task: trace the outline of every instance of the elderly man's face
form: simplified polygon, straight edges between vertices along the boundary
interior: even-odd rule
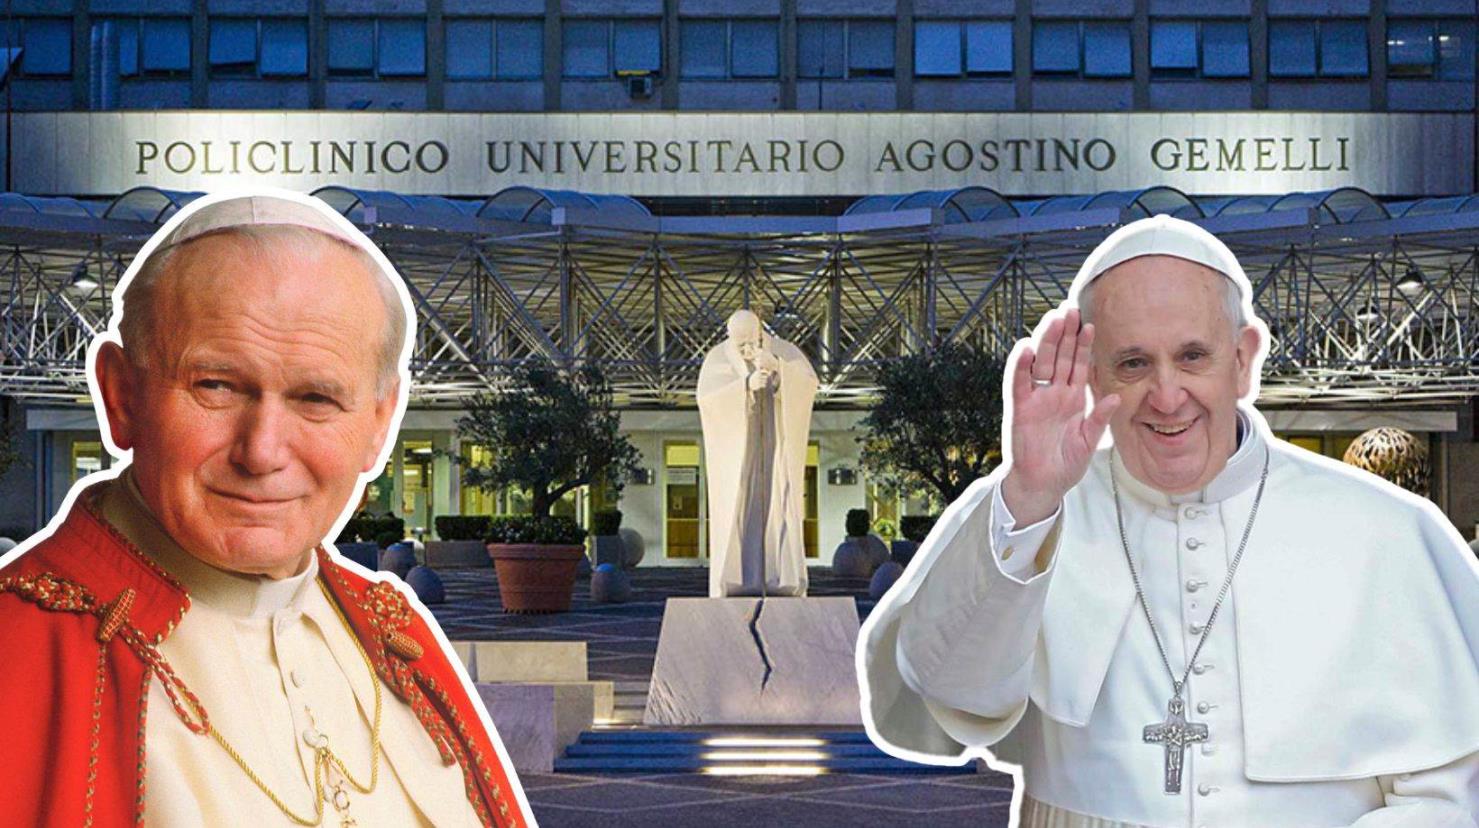
[[[1177,494],[1199,490],[1224,468],[1236,445],[1236,401],[1248,391],[1259,336],[1251,326],[1235,331],[1224,309],[1224,275],[1178,257],[1144,255],[1114,267],[1097,279],[1093,293],[1095,336],[1091,382],[1096,399],[1114,392],[1123,399],[1109,423],[1114,441],[1128,471],[1138,479],[1162,491]]]
[[[742,359],[749,361],[754,361],[762,350],[762,344],[761,329],[759,324],[747,324],[738,327],[731,333],[737,349]]]
[[[359,473],[372,469],[395,409],[396,393],[376,400],[377,353],[386,312],[369,275],[355,255],[327,239],[303,252],[269,251],[228,234],[194,240],[176,252],[157,294],[156,319],[168,322],[147,369],[134,369],[115,345],[99,355],[99,375],[116,444],[134,449],[133,474],[148,507],[183,549],[219,569],[284,577],[298,572],[348,500]]]

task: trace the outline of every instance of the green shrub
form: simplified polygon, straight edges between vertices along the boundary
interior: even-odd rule
[[[563,516],[518,516],[494,516],[490,522],[488,533],[485,539],[486,543],[507,544],[574,545],[583,543],[587,532],[571,518]]]
[[[445,515],[436,517],[434,522],[438,536],[442,541],[458,541],[481,540],[487,536],[492,518],[486,515]]]
[[[936,515],[912,515],[902,517],[900,522],[902,534],[906,539],[916,542],[922,542],[931,530],[940,516]]]
[[[404,532],[399,532],[391,530],[387,530],[379,533],[374,536],[374,541],[382,551],[391,545],[404,540]]]
[[[592,522],[593,526],[592,533],[597,536],[608,536],[618,534],[623,516],[621,511],[616,509],[602,509],[594,512]]]
[[[403,539],[405,535],[405,524],[404,519],[393,515],[377,516],[361,512],[351,518],[345,525],[336,539],[336,543],[365,542],[373,541],[378,543],[382,535],[393,533],[397,535],[395,540]]]
[[[868,535],[871,522],[869,512],[865,509],[852,509],[847,512],[846,521],[846,536],[851,537],[860,537]]]

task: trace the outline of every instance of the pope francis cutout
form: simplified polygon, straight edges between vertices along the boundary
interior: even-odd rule
[[[901,579],[866,620],[856,655],[865,723],[872,739],[889,752],[915,761],[953,764],[978,755],[1016,776],[1011,822],[1017,828],[1108,828],[1228,826],[1476,828],[1479,798],[1479,564],[1435,505],[1373,476],[1276,440],[1253,405],[1269,333],[1252,312],[1250,284],[1230,250],[1201,227],[1162,215],[1121,227],[1087,257],[1063,306],[1014,349],[1005,383],[1004,464],[949,506]]]
[[[697,394],[706,456],[709,514],[710,597],[763,596],[805,596],[807,587],[803,526],[804,473],[812,404],[819,383],[807,357],[793,344],[765,333],[759,317],[749,310],[738,310],[727,321],[728,338],[707,353],[700,372]]]

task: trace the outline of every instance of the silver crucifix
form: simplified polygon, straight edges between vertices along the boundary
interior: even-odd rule
[[[1163,723],[1149,725],[1144,728],[1143,740],[1148,743],[1162,744],[1164,749],[1165,794],[1180,794],[1185,751],[1192,744],[1206,741],[1209,737],[1207,724],[1187,722],[1184,716],[1185,704],[1178,694],[1170,700],[1167,719]]]

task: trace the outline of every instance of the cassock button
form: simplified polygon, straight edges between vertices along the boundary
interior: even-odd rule
[[[1196,663],[1192,669],[1194,674],[1198,675],[1202,675],[1208,670],[1212,668],[1212,665],[1208,664]]]
[[[1207,544],[1195,538],[1188,538],[1185,543],[1186,548],[1193,551]]]
[[[1198,713],[1205,714],[1209,712],[1212,707],[1213,706],[1205,702],[1200,702],[1196,708]]]
[[[1200,635],[1205,628],[1204,625],[1193,623],[1188,626],[1189,632],[1193,635]]]
[[[1199,517],[1203,514],[1202,510],[1193,506],[1187,506],[1183,513],[1185,518],[1190,519],[1195,519]]]
[[[1189,579],[1185,585],[1186,591],[1189,593],[1194,593],[1196,592],[1206,585],[1206,582],[1201,580]]]
[[[1198,794],[1204,797],[1208,796],[1212,793],[1213,789],[1212,787],[1206,784],[1200,784],[1197,789]]]
[[[290,670],[290,679],[295,688],[301,688],[304,683],[304,679],[300,671],[296,669]]]

